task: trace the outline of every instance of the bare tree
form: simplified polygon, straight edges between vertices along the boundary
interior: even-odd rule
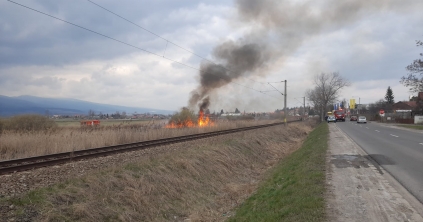
[[[335,102],[341,90],[345,87],[350,85],[350,82],[342,77],[337,71],[332,73],[322,73],[315,76],[314,80],[315,88],[307,91],[307,96],[312,104],[315,108],[315,109],[320,111],[321,120],[323,121],[324,114],[329,104]]]
[[[94,111],[90,109],[88,112],[88,116],[92,118],[95,114],[95,111]]]
[[[341,101],[341,108],[344,109],[348,106],[347,101],[345,98]]]
[[[311,104],[314,108],[313,108],[319,116],[324,116],[322,110],[324,110],[324,106],[325,107],[322,102],[322,98],[321,94],[317,88],[313,88],[315,89],[310,89],[306,92],[306,96],[307,96]]]
[[[412,64],[408,65],[406,68],[409,72],[408,76],[403,76],[401,79],[400,83],[401,83],[407,87],[410,87],[410,91],[413,92],[422,92],[423,90],[423,60],[421,59],[415,59]],[[423,41],[417,41],[417,46],[423,46]],[[421,56],[423,56],[423,53],[420,53]]]

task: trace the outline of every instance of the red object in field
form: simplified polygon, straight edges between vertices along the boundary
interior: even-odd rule
[[[98,120],[87,120],[79,122],[81,123],[81,126],[96,126],[100,125],[100,121]]]
[[[383,109],[381,109],[380,112],[380,114],[384,114],[385,113]]]

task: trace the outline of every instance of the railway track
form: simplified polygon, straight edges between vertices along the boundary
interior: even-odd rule
[[[275,123],[234,129],[188,135],[161,139],[138,142],[104,147],[95,148],[83,150],[46,155],[5,161],[0,161],[0,175],[8,174],[21,171],[25,171],[43,167],[57,165],[65,163],[98,157],[111,155],[124,152],[146,149],[153,147],[166,145],[194,140],[227,134],[250,130],[285,124],[282,122],[279,123]],[[288,123],[300,121],[298,119],[293,121],[288,121]]]

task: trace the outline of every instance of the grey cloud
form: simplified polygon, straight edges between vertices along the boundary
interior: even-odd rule
[[[78,28],[29,10],[8,2],[1,3],[0,12],[1,29],[0,38],[0,67],[6,67],[17,65],[55,65],[74,64],[93,59],[109,59],[116,58],[129,53],[146,53],[139,50]],[[161,54],[165,47],[165,41],[109,13],[86,1],[33,1],[21,3],[71,22],[155,53]],[[102,5],[160,35],[171,33],[181,26],[192,24],[196,19],[190,21],[172,20],[167,20],[167,15],[176,8],[187,8],[191,9],[197,7],[189,1],[168,2],[158,1],[139,1],[133,2],[97,1]],[[172,40],[172,36],[168,37]]]
[[[52,76],[35,76],[30,72],[23,72],[8,71],[10,72],[0,74],[0,79],[3,79],[0,82],[0,86],[3,90],[16,91],[28,87],[42,87],[46,88],[50,90],[57,90],[61,88],[65,81],[65,79],[63,78]]]
[[[117,86],[121,86],[123,87],[125,85],[124,76],[119,75],[109,70],[112,68],[114,68],[109,64],[105,66],[102,69],[91,74],[91,78],[94,82],[103,84],[106,87]]]
[[[405,66],[418,57],[418,53],[414,49],[414,40],[423,38],[419,28],[423,26],[423,17],[420,12],[423,5],[423,1],[417,0],[396,1],[392,0],[303,1],[235,0],[238,15],[234,21],[230,21],[236,33],[242,29],[246,30],[239,39],[234,38],[239,34],[227,33],[202,41],[196,31],[212,35],[205,22],[215,16],[226,19],[232,16],[223,14],[217,9],[201,9],[200,4],[231,6],[227,1],[203,1],[199,3],[186,0],[182,1],[97,1],[95,1],[135,22],[185,47],[191,46],[191,51],[216,61],[217,65],[209,66],[199,58],[169,45],[165,56],[200,68],[202,73],[214,72],[213,76],[198,74],[199,88],[193,87],[196,100],[195,104],[205,99],[206,104],[224,104],[230,107],[235,104],[248,106],[263,107],[262,103],[254,101],[267,97],[261,94],[256,98],[239,98],[244,96],[251,97],[257,93],[232,84],[236,91],[243,95],[216,98],[215,89],[221,88],[226,90],[233,81],[254,85],[252,82],[243,82],[245,77],[252,78],[267,77],[270,72],[273,79],[281,80],[290,76],[276,70],[282,69],[285,59],[307,53],[315,53],[315,57],[305,57],[304,66],[310,66],[310,72],[331,71],[338,71],[353,81],[372,79],[398,79],[405,74]],[[31,86],[52,87],[62,84],[64,89],[55,91],[73,96],[114,98],[118,102],[118,98],[134,96],[138,92],[133,92],[128,96],[126,91],[118,91],[120,87],[136,82],[142,85],[144,79],[133,77],[120,81],[116,75],[99,70],[88,68],[84,79],[77,81],[70,80],[65,83],[53,74],[46,74],[38,69],[38,73],[30,73],[32,65],[52,68],[62,71],[65,66],[71,66],[93,61],[106,63],[118,58],[128,58],[132,55],[143,52],[77,28],[76,28],[4,1],[0,3],[0,74],[0,85],[11,87],[15,90]],[[85,1],[45,0],[17,1],[137,46],[162,54],[166,46],[165,41],[145,32],[126,22]],[[151,63],[140,61],[140,71],[132,75],[148,77],[155,75],[163,75],[162,81],[178,87],[189,84],[196,79],[185,76],[196,76],[196,71],[172,62],[168,67],[152,72],[151,67],[160,66],[161,62]],[[376,40],[382,42],[387,51],[378,54],[360,52],[359,42],[367,43]],[[375,30],[364,39],[358,26],[366,23],[373,20],[370,27]],[[28,68],[28,72],[11,75],[4,73],[10,67]],[[330,40],[324,40],[331,34],[344,31],[348,34],[346,41],[336,37]],[[408,22],[398,25],[397,20],[383,21],[394,14]],[[184,72],[187,74],[174,77],[168,77],[173,72]],[[160,102],[161,106],[167,104],[176,104],[173,97],[171,102]],[[320,64],[320,58],[327,60],[327,66]],[[185,36],[180,36],[187,30],[195,30]],[[289,89],[300,95],[302,89]],[[203,16],[195,9],[209,12]],[[168,89],[157,87],[161,90],[152,92],[163,92]],[[194,45],[190,35],[197,38]],[[153,60],[161,61],[161,58],[152,56]],[[241,58],[237,54],[248,55]],[[232,32],[226,29],[220,32]],[[8,92],[4,86],[2,92]],[[383,19],[375,22],[375,18]],[[298,72],[298,76],[306,74]],[[232,37],[225,40],[225,36]]]
[[[53,89],[60,89],[64,81],[64,79],[63,78],[44,76],[46,77],[34,78],[32,80],[28,85],[41,86],[45,86],[49,87]]]

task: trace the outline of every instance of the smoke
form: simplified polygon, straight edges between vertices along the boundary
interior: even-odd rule
[[[200,85],[192,91],[189,103],[190,108],[198,107],[202,109],[208,108],[212,99],[213,93],[235,80],[259,76],[264,77],[271,69],[283,64],[283,60],[291,55],[306,41],[324,32],[333,31],[342,28],[375,11],[382,11],[399,5],[393,0],[348,0],[342,1],[336,0],[316,1],[260,0],[236,0],[235,4],[238,12],[237,18],[232,24],[249,28],[240,40],[229,40],[215,47],[212,54],[219,64],[205,62],[201,64],[199,75],[200,79]]]
[[[210,96],[213,91],[222,87],[232,82],[232,80],[242,77],[248,76],[249,74],[253,73],[258,69],[263,67],[270,57],[269,50],[266,50],[266,46],[255,43],[245,43],[240,42],[236,43],[232,41],[228,41],[214,48],[213,55],[223,64],[202,63],[200,69],[200,86],[191,92],[191,97],[189,101],[190,107],[199,106],[200,110],[207,109],[210,104]]]

